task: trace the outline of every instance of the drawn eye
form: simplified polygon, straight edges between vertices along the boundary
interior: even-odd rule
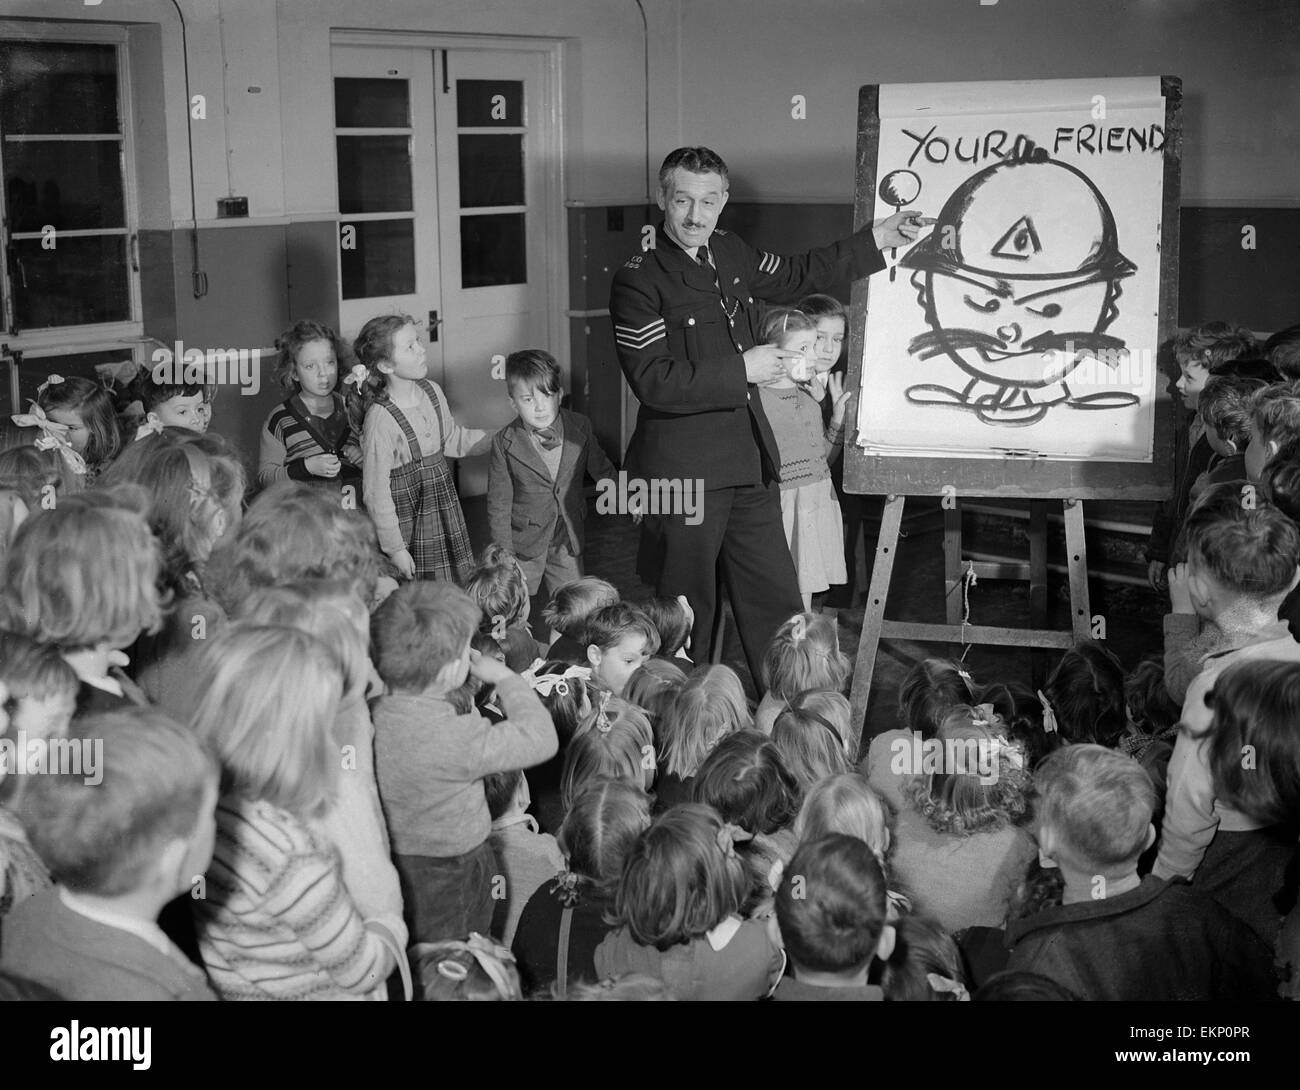
[[[1040,311],[1030,307],[1025,308],[1032,314],[1046,318],[1055,318],[1061,314],[1062,308],[1059,304],[1049,303],[1044,306]]]
[[[994,313],[1000,309],[1000,301],[996,298],[990,298],[986,304],[976,303],[968,294],[963,297],[965,303],[972,308],[983,313]]]

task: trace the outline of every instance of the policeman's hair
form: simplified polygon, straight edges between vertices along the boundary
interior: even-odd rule
[[[1300,378],[1300,323],[1279,331],[1270,336],[1263,346],[1264,355],[1274,367],[1285,379],[1293,381]]]
[[[1267,385],[1262,379],[1229,375],[1212,377],[1198,398],[1198,411],[1202,422],[1224,442],[1233,442],[1238,453],[1243,453],[1251,437],[1251,402],[1253,395]]]
[[[1286,591],[1300,563],[1300,529],[1278,509],[1260,497],[1253,508],[1244,504],[1239,482],[1224,482],[1210,487],[1199,496],[1186,519],[1187,550],[1189,557],[1217,583],[1239,596],[1259,600],[1271,599]]]
[[[816,328],[816,320],[803,311],[793,307],[775,307],[768,311],[763,324],[763,342],[769,344],[777,344],[790,335],[805,332],[814,332]]]
[[[698,174],[717,173],[722,177],[724,190],[729,185],[729,178],[727,166],[720,156],[709,148],[702,147],[682,147],[670,152],[663,162],[659,174],[660,191],[667,192],[672,173],[679,168]]]
[[[1258,341],[1247,328],[1220,321],[1201,324],[1179,332],[1174,339],[1173,345],[1176,358],[1180,363],[1204,362],[1211,373],[1215,373],[1222,365],[1237,358],[1255,356],[1258,350]],[[1208,352],[1208,361],[1204,358]]]
[[[538,390],[547,395],[555,395],[561,392],[561,373],[557,362],[551,354],[541,349],[524,349],[510,354],[505,360],[505,378],[508,391],[512,394],[518,389],[523,391]]]

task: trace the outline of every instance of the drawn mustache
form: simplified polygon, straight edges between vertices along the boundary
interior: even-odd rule
[[[985,349],[994,352],[1041,352],[1058,351],[1079,354],[1093,354],[1111,352],[1125,347],[1125,341],[1110,335],[1093,331],[1066,333],[1049,332],[1029,339],[1014,347],[999,339],[980,331],[958,328],[930,329],[915,336],[909,343],[909,352],[925,360],[949,351],[968,348]]]

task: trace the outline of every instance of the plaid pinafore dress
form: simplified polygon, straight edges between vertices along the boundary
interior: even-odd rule
[[[451,430],[450,414],[438,390],[426,379],[417,383],[427,396],[435,412],[438,428],[437,451],[423,455],[417,433],[406,416],[390,399],[383,403],[401,428],[409,446],[413,461],[390,469],[389,485],[401,534],[414,563],[416,578],[462,581],[471,574],[474,566],[472,550],[460,503],[447,462],[441,451],[446,436]]]

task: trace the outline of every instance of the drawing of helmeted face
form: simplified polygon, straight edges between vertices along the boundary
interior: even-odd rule
[[[931,234],[906,253],[898,264],[916,270],[911,278],[931,329],[911,340],[910,351],[924,360],[944,353],[970,375],[1005,386],[1040,387],[1066,378],[1082,357],[1122,349],[1124,342],[1103,333],[1117,315],[1118,282],[1136,269],[1118,250],[1114,217],[1101,194],[1080,171],[1039,154],[1036,158],[1001,162],[972,175],[947,199]]]

